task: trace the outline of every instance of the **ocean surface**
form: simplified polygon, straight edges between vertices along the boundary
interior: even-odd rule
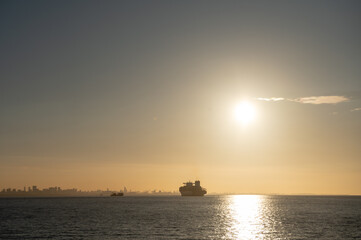
[[[12,198],[0,199],[0,239],[273,239],[361,239],[361,197],[343,196],[274,196],[252,195],[234,195],[227,196],[183,197],[178,196],[160,197],[120,197],[34,198]]]

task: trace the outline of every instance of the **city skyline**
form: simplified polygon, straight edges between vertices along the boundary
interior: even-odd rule
[[[124,186],[116,190],[107,188],[106,190],[99,189],[93,190],[83,190],[75,188],[65,189],[61,189],[63,188],[57,186],[44,188],[41,189],[34,185],[26,187],[25,185],[23,189],[9,188],[5,188],[0,191],[0,197],[49,197],[70,196],[68,197],[77,196],[86,196],[91,197],[96,196],[109,197],[113,193],[123,193],[127,196],[133,196],[156,195],[179,195],[179,191],[166,191],[157,189],[140,191],[136,190],[128,189]]]

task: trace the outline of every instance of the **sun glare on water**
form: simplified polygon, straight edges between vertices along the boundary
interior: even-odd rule
[[[243,124],[247,124],[251,122],[255,119],[256,115],[256,112],[254,107],[251,103],[247,102],[243,102],[236,106],[234,112],[236,120],[242,123]]]
[[[236,195],[229,197],[228,202],[229,211],[230,223],[227,236],[231,239],[255,239],[264,239],[261,237],[265,231],[264,226],[266,223],[263,213],[264,209],[264,197],[255,195]]]

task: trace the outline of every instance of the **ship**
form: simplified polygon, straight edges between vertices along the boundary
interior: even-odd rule
[[[207,193],[206,189],[201,187],[200,185],[200,181],[198,179],[195,183],[188,181],[190,182],[183,183],[184,185],[179,188],[179,190],[181,194],[181,196],[203,196]]]

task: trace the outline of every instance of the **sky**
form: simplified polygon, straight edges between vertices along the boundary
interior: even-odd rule
[[[21,188],[25,186],[79,188],[84,190],[126,187],[133,190],[158,190],[177,191],[183,182],[197,179],[212,193],[313,194],[361,194],[361,1],[118,1],[14,1],[0,2],[0,188]],[[244,103],[250,106],[254,118],[245,123],[235,117],[235,110]]]

